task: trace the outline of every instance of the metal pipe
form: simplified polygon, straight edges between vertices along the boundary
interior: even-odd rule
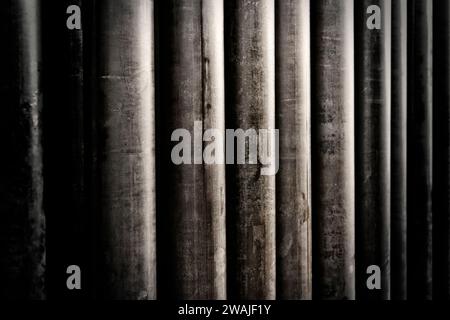
[[[226,18],[225,23],[226,29],[227,69],[227,129],[255,130],[264,129],[269,130],[275,128],[275,9],[273,0],[233,0],[225,2]],[[229,224],[228,233],[230,282],[229,284],[231,298],[250,299],[274,299],[276,290],[275,279],[276,275],[275,202],[275,175],[261,175],[262,164],[249,164],[247,160],[246,164],[236,164],[227,171],[227,213]]]
[[[7,0],[0,3],[0,35],[4,45],[0,55],[0,91],[2,99],[2,109],[0,119],[0,140],[4,153],[0,174],[0,213],[2,217],[0,228],[0,297],[6,299],[44,299],[46,295],[45,284],[46,247],[45,242],[45,220],[43,208],[42,143],[41,145],[42,131],[41,49],[40,0]]]
[[[392,117],[391,121],[392,129],[391,153],[392,158],[391,167],[391,279],[391,298],[395,300],[406,300],[407,296],[407,0],[392,1],[392,69],[391,100]]]
[[[355,78],[356,102],[356,199],[356,287],[358,299],[368,300],[390,299],[390,179],[391,175],[390,160],[391,122],[390,86],[391,4],[391,0],[364,0],[355,3],[355,62],[356,74]],[[368,286],[367,281],[371,273],[366,271],[372,266],[380,267],[381,276],[380,287],[375,289]],[[374,26],[380,20],[379,29],[370,29],[368,23],[374,17]]]
[[[97,182],[96,198],[98,202],[97,220],[99,243],[97,254],[98,262],[98,296],[113,299],[156,299],[155,189],[154,91],[153,38],[153,0],[96,0],[95,4],[94,17],[95,36],[96,44],[93,50],[95,66],[93,100],[95,131],[95,166]]]
[[[311,214],[311,182],[310,107],[310,5],[308,0],[276,0],[276,115],[277,127],[280,131],[280,169],[276,177],[277,235],[277,297],[281,299],[311,299],[312,289]]]
[[[353,20],[354,4],[352,0],[345,1],[335,0],[319,0],[311,2],[312,37],[311,39],[312,57],[312,185],[313,197],[312,201],[313,215],[316,219],[313,223],[313,249],[316,260],[313,264],[313,296],[320,299],[355,299],[355,233],[354,229],[355,209],[355,155],[354,132],[354,24]]]
[[[164,213],[160,216],[164,225],[162,229],[168,239],[164,248],[169,249],[165,264],[169,269],[163,272],[162,277],[172,290],[169,295],[177,299],[226,299],[226,252],[225,191],[225,143],[224,51],[223,34],[223,1],[183,0],[175,0],[158,4],[161,22],[160,32],[166,32],[159,36],[162,44],[159,52],[161,79],[160,95],[162,100],[160,105],[163,124],[162,147],[163,157],[165,193],[161,198]],[[187,130],[191,138],[188,144],[193,147],[186,163],[174,163],[170,157],[173,149],[178,142],[171,142],[172,133],[180,129]],[[203,156],[211,142],[202,139],[206,133],[215,130],[215,160],[212,164]]]

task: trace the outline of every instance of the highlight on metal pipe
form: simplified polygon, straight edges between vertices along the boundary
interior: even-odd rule
[[[277,239],[277,299],[312,299],[311,207],[311,148],[310,141],[311,137],[310,108],[311,91],[310,84],[310,5],[308,0],[277,0],[275,8],[276,16],[276,124],[280,134],[280,143],[279,147],[280,167],[276,177]]]
[[[7,0],[0,3],[0,33],[3,44],[0,56],[0,91],[2,102],[0,121],[0,142],[4,155],[0,172],[0,212],[2,219],[0,226],[0,297],[4,299],[45,299],[46,295],[45,281],[46,261],[45,218],[43,208],[42,120],[41,59],[41,29],[40,16],[41,2],[37,0]]]
[[[355,186],[354,99],[354,24],[353,20],[354,4],[352,0],[345,1],[335,0],[321,0],[311,2],[312,91],[312,163],[313,255],[317,259],[313,263],[313,297],[320,299],[355,299]]]
[[[96,233],[98,241],[96,256],[98,260],[96,283],[99,297],[111,299],[156,299],[155,192],[154,87],[153,30],[153,1],[149,0],[97,0],[94,4],[93,29],[94,45],[91,49],[94,56],[93,64],[95,71],[92,76],[93,90],[92,101],[94,130],[94,168],[96,179],[95,196],[98,201],[94,214],[98,216]]]

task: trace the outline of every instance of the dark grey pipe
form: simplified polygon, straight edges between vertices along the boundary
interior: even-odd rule
[[[233,0],[225,2],[226,18],[227,72],[227,129],[275,129],[275,13],[274,0]],[[275,265],[275,175],[261,175],[262,165],[248,164],[229,166],[231,170],[227,170],[227,213],[229,224],[228,233],[230,281],[229,280],[230,297],[245,299],[275,299]]]
[[[432,87],[433,81],[432,77],[433,59],[432,55],[433,39],[433,0],[413,0],[409,2],[408,13],[408,178],[407,202],[408,210],[408,299],[432,299],[432,205],[431,201],[432,183]]]
[[[354,4],[352,0],[345,1],[337,0],[320,0],[311,2],[312,93],[312,177],[313,203],[313,249],[316,260],[313,264],[313,296],[320,299],[355,299],[355,233],[354,229],[355,209],[355,166],[354,133],[354,24],[353,20]]]
[[[310,105],[310,5],[308,0],[277,0],[276,5],[276,116],[277,127],[280,131],[280,169],[277,175],[276,193],[277,217],[277,297],[281,299],[311,299],[312,291],[311,215],[311,182]]]
[[[95,36],[95,46],[92,53],[95,54],[94,92],[93,100],[95,131],[95,167],[98,180],[96,197],[98,201],[95,213],[99,218],[97,222],[99,242],[98,250],[96,254],[98,261],[98,275],[96,279],[100,297],[115,299],[156,299],[155,213],[154,96],[153,31],[153,0],[97,0],[95,4],[94,18]]]
[[[175,0],[159,4],[161,26],[160,37],[162,45],[160,53],[161,93],[161,109],[164,132],[162,139],[164,165],[166,169],[165,182],[167,193],[161,197],[165,209],[160,216],[164,223],[164,231],[169,240],[165,246],[169,257],[166,262],[170,271],[162,271],[171,289],[170,296],[179,299],[226,299],[226,261],[225,190],[225,151],[224,147],[225,129],[225,116],[223,20],[223,1]],[[171,142],[171,135],[178,129],[187,130],[190,134],[192,147],[188,163],[175,164],[171,158],[172,148],[179,144],[178,140]],[[210,143],[202,141],[202,134],[209,129],[214,129],[221,133],[222,140],[215,150],[216,162],[209,165],[202,156],[204,148]],[[199,150],[194,150],[194,138],[200,138]],[[194,156],[198,151],[200,158]]]
[[[45,220],[43,208],[42,146],[41,141],[42,132],[41,49],[40,0],[7,0],[0,3],[0,33],[3,44],[0,56],[0,91],[2,102],[0,121],[0,141],[3,152],[3,159],[0,171],[0,212],[2,219],[0,226],[0,298],[5,299],[42,299],[46,297],[44,276],[45,270]]]
[[[405,300],[407,296],[407,196],[407,86],[407,0],[392,1],[392,56],[391,113],[392,117],[391,122],[392,127],[391,154],[392,158],[391,167],[391,263],[391,298],[395,300]]]
[[[365,300],[390,299],[390,179],[391,175],[390,160],[391,107],[390,100],[390,90],[391,0],[364,0],[355,2],[355,67],[356,71],[355,90],[356,103],[355,107],[356,133],[356,278],[357,298]],[[373,271],[368,274],[367,269],[372,266],[378,266],[381,271],[381,281],[379,289],[369,288],[367,280]],[[380,29],[369,29],[368,23],[370,17],[377,14],[381,22]],[[373,5],[372,10],[367,12]]]

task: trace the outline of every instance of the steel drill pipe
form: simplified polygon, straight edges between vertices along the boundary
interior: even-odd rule
[[[310,86],[310,5],[308,0],[276,0],[276,121],[277,127],[280,131],[280,169],[276,177],[277,235],[277,297],[281,299],[311,299],[312,291],[311,214],[311,179]]]
[[[275,9],[273,0],[234,0],[225,2],[226,17],[225,22],[226,27],[227,73],[227,129],[275,129]],[[229,259],[229,279],[230,297],[244,299],[274,299],[276,288],[275,279],[276,275],[275,202],[275,175],[261,175],[261,165],[250,164],[229,166],[227,173],[227,203]]]
[[[407,192],[408,226],[408,299],[432,299],[432,293],[432,168],[432,89],[433,81],[432,77],[433,59],[432,53],[433,43],[433,0],[413,0],[408,3],[408,152],[408,188]]]
[[[155,189],[154,92],[153,37],[153,0],[99,0],[94,3],[94,29],[92,33],[95,38],[93,50],[95,71],[93,75],[93,100],[95,131],[94,158],[97,181],[96,192],[98,210],[94,213],[99,216],[97,228],[99,242],[97,251],[98,263],[97,287],[99,297],[114,299],[156,299]]]
[[[352,0],[343,1],[337,0],[320,0],[311,2],[312,36],[311,40],[312,58],[312,146],[312,186],[313,196],[312,200],[313,214],[313,249],[316,260],[313,264],[313,296],[320,299],[355,299],[355,293],[355,202],[355,159],[354,126],[354,26],[353,18],[354,4]]]
[[[395,300],[406,300],[407,296],[407,0],[392,1],[392,40],[391,107],[391,226],[391,298]]]
[[[162,43],[159,54],[162,62],[160,69],[162,74],[161,89],[164,94],[161,101],[163,127],[165,131],[163,137],[162,145],[164,156],[166,194],[162,199],[165,217],[161,216],[164,221],[169,245],[165,247],[169,256],[166,262],[169,272],[164,272],[165,283],[170,283],[170,296],[179,299],[226,299],[226,261],[225,188],[225,164],[218,161],[209,165],[202,159],[204,142],[198,146],[199,150],[192,149],[189,163],[174,164],[170,158],[171,150],[178,142],[171,142],[171,135],[178,129],[188,130],[192,139],[189,144],[195,145],[194,139],[198,135],[201,140],[206,130],[213,129],[225,136],[225,122],[223,16],[223,1],[174,0],[160,5],[159,9],[162,26],[166,33],[160,37]],[[216,160],[221,155],[225,159],[224,141],[220,144],[216,141]]]
[[[0,297],[4,299],[44,299],[46,295],[45,282],[46,249],[45,242],[45,218],[43,209],[42,136],[41,46],[41,33],[40,16],[41,2],[37,0],[7,0],[0,3],[0,33],[4,46],[0,54],[0,91],[2,99],[2,113],[0,117],[0,136],[2,148],[5,152],[0,171],[0,212],[2,219],[0,226]]]
[[[356,280],[357,298],[365,300],[390,299],[390,184],[391,170],[390,166],[391,118],[390,76],[391,64],[390,58],[391,32],[391,0],[385,0],[373,1],[369,0],[355,2],[355,79],[356,154]],[[377,291],[368,287],[367,280],[370,275],[366,272],[370,266],[376,266],[380,268],[381,274],[381,283]],[[374,18],[378,19],[380,24],[379,29],[372,27],[369,20]],[[372,20],[376,24],[378,20]]]

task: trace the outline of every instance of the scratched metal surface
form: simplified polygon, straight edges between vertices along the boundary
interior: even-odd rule
[[[227,55],[227,128],[238,129],[266,129],[275,128],[275,42],[274,0],[236,0],[225,2],[226,20],[225,18]],[[264,176],[260,174],[261,165],[233,165],[227,172],[227,201],[228,233],[230,249],[229,259],[230,280],[230,296],[245,299],[274,299],[276,290],[275,281],[276,276],[275,249],[275,176]]]
[[[313,146],[312,157],[312,182],[314,219],[313,244],[315,261],[313,268],[315,281],[313,291],[315,297],[325,299],[355,299],[355,202],[355,154],[354,131],[354,42],[353,1],[327,0],[320,0],[312,2],[312,40],[311,44],[312,54],[312,142]]]
[[[163,155],[164,185],[161,200],[164,213],[160,215],[167,241],[162,250],[168,250],[165,265],[171,271],[163,271],[162,281],[169,284],[169,296],[178,299],[226,299],[225,186],[225,164],[206,164],[194,154],[202,155],[207,142],[200,143],[199,150],[191,149],[190,164],[175,165],[170,158],[171,150],[178,142],[170,142],[172,132],[177,129],[186,129],[191,133],[193,147],[196,134],[202,139],[203,130],[216,129],[224,136],[225,132],[224,107],[225,100],[224,91],[223,1],[187,1],[183,0],[160,3],[161,29],[160,67],[161,79],[161,125],[163,129],[162,151]],[[221,148],[216,148],[216,157],[221,153],[224,159],[224,142]],[[196,120],[200,125],[198,133],[194,127]]]
[[[124,0],[106,1],[95,1],[94,18],[96,22],[95,37],[96,44],[93,49],[95,69],[94,80],[95,85],[94,96],[95,101],[94,118],[97,148],[96,159],[98,179],[97,191],[98,209],[94,214],[98,215],[99,248],[96,253],[98,261],[98,291],[101,297],[116,299],[152,299],[156,297],[155,203],[154,80],[153,41],[153,2],[146,0]]]
[[[280,132],[280,142],[279,146],[280,168],[276,177],[277,239],[277,298],[284,299],[311,299],[312,295],[311,212],[311,177],[310,112],[310,1],[292,1],[278,0],[276,6],[276,124]]]

